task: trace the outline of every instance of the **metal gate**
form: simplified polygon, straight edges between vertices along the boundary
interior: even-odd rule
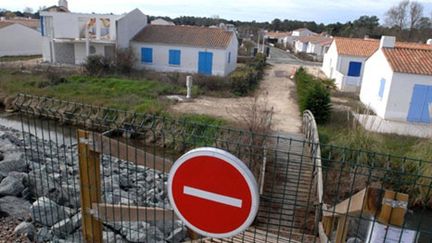
[[[26,166],[24,172],[28,175],[29,201],[32,205],[32,222],[37,228],[36,241],[95,242],[185,242],[191,241],[218,242],[341,242],[357,239],[363,242],[377,236],[377,232],[382,232],[382,226],[393,225],[396,230],[402,229],[411,231],[400,231],[399,239],[411,232],[421,242],[429,242],[432,237],[432,230],[430,226],[432,178],[430,174],[431,163],[366,151],[359,151],[319,144],[313,120],[309,114],[304,119],[305,136],[301,139],[251,133],[246,131],[145,114],[138,114],[63,101],[50,98],[19,95],[14,103],[22,125],[22,131],[15,131],[16,143],[24,150]],[[203,145],[220,148],[230,152],[246,163],[262,186],[259,212],[252,226],[244,232],[229,239],[211,239],[200,236],[188,229],[173,213],[167,197],[166,184],[168,171],[173,161],[186,151]],[[386,237],[395,237],[390,232]]]

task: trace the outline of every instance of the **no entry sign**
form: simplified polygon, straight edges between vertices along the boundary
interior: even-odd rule
[[[168,182],[168,193],[171,204],[176,214],[189,228],[202,235],[210,237],[221,238],[230,237],[242,232],[250,226],[257,214],[259,201],[259,194],[257,184],[253,175],[244,163],[233,155],[225,151],[214,148],[200,148],[188,152],[176,161],[170,171]]]

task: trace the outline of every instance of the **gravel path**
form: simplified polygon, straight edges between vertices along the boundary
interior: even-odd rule
[[[267,70],[263,81],[262,81],[258,92],[259,96],[259,100],[267,100],[269,107],[273,107],[274,111],[273,122],[273,130],[278,131],[292,133],[296,133],[300,132],[301,123],[301,119],[295,96],[295,86],[294,81],[290,80],[288,77],[292,70],[295,66],[287,64],[277,64],[272,66]],[[172,111],[182,113],[204,114],[222,118],[231,121],[237,121],[238,114],[241,114],[244,108],[254,100],[250,97],[236,98],[224,98],[200,97],[190,102],[174,104],[171,108]]]

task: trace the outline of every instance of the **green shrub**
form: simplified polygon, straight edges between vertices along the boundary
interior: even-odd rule
[[[235,94],[239,96],[243,96],[246,95],[258,85],[259,79],[258,71],[250,66],[246,66],[246,67],[239,68],[234,72],[229,77],[231,85],[231,91]]]
[[[115,64],[116,71],[122,74],[130,74],[132,70],[137,59],[136,58],[132,50],[128,48],[124,48],[126,49],[116,49]]]
[[[329,120],[331,113],[331,101],[329,89],[328,90],[327,85],[322,82],[322,80],[314,78],[314,77],[306,72],[304,68],[300,68],[295,74],[295,78],[297,89],[298,101],[301,112],[304,112],[305,110],[309,110],[313,113],[317,123],[323,124]]]

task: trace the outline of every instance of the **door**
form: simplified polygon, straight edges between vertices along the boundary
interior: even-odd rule
[[[422,85],[415,85],[413,91],[407,121],[411,122],[431,123],[431,118],[430,109],[432,105],[432,86]]]
[[[209,52],[199,52],[198,69],[198,73],[206,75],[212,75],[213,57],[213,53]]]

